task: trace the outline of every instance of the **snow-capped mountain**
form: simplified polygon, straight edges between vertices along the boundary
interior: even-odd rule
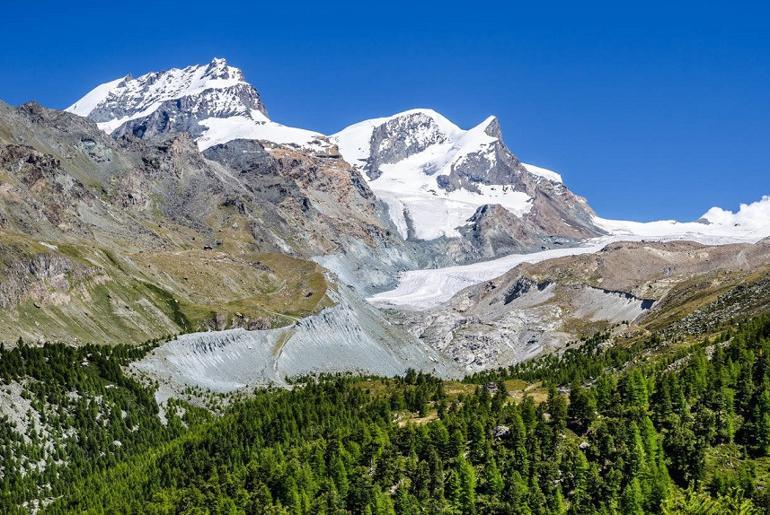
[[[591,222],[592,212],[585,201],[571,193],[563,184],[560,175],[549,170],[520,162],[503,143],[499,121],[492,115],[470,130],[463,130],[439,113],[428,109],[415,109],[384,118],[367,120],[348,127],[329,137],[338,147],[343,157],[366,176],[373,191],[388,205],[390,217],[404,238],[422,240],[469,237],[497,240],[480,242],[481,246],[492,247],[503,242],[506,249],[515,249],[518,242],[530,240],[534,247],[550,246],[549,238],[578,239],[601,233]],[[505,224],[496,223],[494,239],[486,230],[490,217],[499,219],[505,217]],[[499,254],[492,248],[485,257]],[[504,209],[489,209],[497,205]]]
[[[361,170],[370,181],[370,187],[388,205],[391,218],[403,237],[408,238],[411,225],[415,239],[430,240],[441,237],[461,237],[458,228],[466,224],[480,206],[487,204],[499,204],[519,217],[532,209],[531,197],[522,191],[515,191],[510,181],[497,186],[482,182],[489,170],[497,164],[496,147],[498,140],[492,132],[497,122],[492,116],[474,128],[464,131],[434,110],[416,109],[385,118],[364,121],[347,128],[331,137],[346,160]]]
[[[257,140],[294,148],[299,151],[331,156],[339,154],[358,172],[385,208],[382,223],[393,224],[399,237],[413,246],[424,266],[471,263],[475,261],[572,244],[606,234],[620,238],[689,239],[720,242],[736,234],[741,242],[759,233],[754,226],[765,221],[732,220],[724,211],[711,210],[699,222],[683,223],[668,221],[642,223],[607,220],[595,215],[584,199],[571,193],[558,173],[519,161],[504,144],[499,121],[493,115],[466,131],[436,111],[418,108],[390,116],[362,121],[328,137],[314,131],[284,126],[270,120],[260,93],[245,80],[244,74],[221,58],[209,63],[149,73],[136,78],[127,76],[98,86],[66,110],[96,122],[99,128],[115,137],[128,134],[144,139],[161,138],[180,133],[190,134],[201,151],[238,139]]]
[[[215,58],[208,64],[148,73],[137,78],[127,76],[98,86],[65,110],[94,120],[101,130],[113,135],[130,134],[143,138],[172,133],[189,133],[196,140],[201,151],[215,145],[236,139],[262,140],[305,147],[319,147],[325,145],[319,139],[321,135],[312,131],[284,126],[270,120],[259,93],[245,80],[242,71],[230,65],[223,59]]]

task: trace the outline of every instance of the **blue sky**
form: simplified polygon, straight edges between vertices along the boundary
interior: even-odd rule
[[[416,107],[432,107],[466,128],[494,113],[499,117],[507,145],[523,160],[561,172],[570,188],[586,197],[601,216],[645,220],[659,218],[694,219],[713,205],[731,209],[770,193],[770,2],[398,2],[269,2],[28,2],[4,0],[0,22],[0,99],[15,105],[33,99],[51,107],[64,108],[99,83],[121,76],[204,62],[218,55],[243,69],[248,80],[261,92],[273,120],[329,133],[359,120]]]

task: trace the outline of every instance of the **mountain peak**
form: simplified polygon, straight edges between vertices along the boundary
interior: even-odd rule
[[[493,115],[489,115],[478,127],[483,127],[484,133],[489,136],[495,138],[501,139],[501,129],[499,121],[497,117]]]
[[[136,78],[128,76],[100,85],[69,107],[67,111],[91,119],[104,131],[115,136],[126,134],[141,138],[164,137],[169,134],[187,133],[197,141],[200,150],[235,139],[267,140],[274,143],[310,147],[315,147],[322,136],[315,132],[288,127],[272,122],[257,90],[247,82],[241,70],[229,64],[226,59],[215,57],[208,63],[147,73]]]
[[[193,65],[182,68],[172,68],[164,71],[147,73],[136,78],[127,76],[98,86],[84,97],[69,107],[67,111],[83,116],[87,116],[98,123],[103,130],[111,133],[127,121],[149,115],[160,107],[165,102],[206,96],[211,97],[211,103],[219,104],[204,106],[209,110],[221,110],[246,112],[252,109],[256,109],[265,113],[258,93],[246,82],[240,69],[228,65],[224,59],[216,58],[206,65]],[[237,99],[233,99],[231,93],[237,93]]]
[[[523,166],[507,148],[502,139],[499,120],[494,116],[489,116],[476,126],[465,131],[433,109],[412,109],[388,117],[371,119],[350,126],[329,137],[337,145],[342,156],[369,179],[369,187],[387,204],[390,219],[405,239],[434,240],[443,237],[454,238],[460,235],[480,206],[497,205],[494,213],[508,212],[508,219],[524,219],[536,206],[539,211],[545,209],[541,204],[551,202],[559,204],[548,213],[563,213],[572,210],[582,217],[584,209],[568,193],[562,197],[556,194],[567,191],[554,183],[561,183],[560,175],[548,170]],[[555,199],[535,203],[535,197]],[[550,196],[540,195],[547,189]]]
[[[225,58],[220,58],[214,57],[206,67],[204,76],[214,79],[230,80],[231,79],[241,82],[245,82],[244,76],[241,70],[236,67],[228,65],[228,64]]]

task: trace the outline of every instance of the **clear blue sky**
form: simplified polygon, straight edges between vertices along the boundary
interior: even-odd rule
[[[120,76],[203,62],[220,55],[243,69],[249,81],[262,93],[273,120],[330,133],[358,120],[416,107],[432,107],[466,128],[491,114],[499,115],[507,145],[523,160],[559,171],[573,190],[586,196],[601,216],[640,219],[666,218],[693,219],[713,205],[732,209],[770,192],[770,1],[757,2],[618,2],[357,2],[183,2],[35,2],[4,0],[0,22],[0,98],[14,105],[31,99],[62,109],[96,85]]]

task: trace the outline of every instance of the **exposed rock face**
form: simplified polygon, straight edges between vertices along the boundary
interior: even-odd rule
[[[280,207],[284,217],[292,222],[285,229],[292,238],[286,242],[294,251],[306,256],[312,256],[347,282],[364,292],[393,285],[397,270],[416,267],[416,259],[383,214],[383,208],[359,173],[355,172],[342,158],[309,152],[287,146],[263,144],[249,140],[237,140],[209,148],[204,153],[207,158],[220,162],[240,177],[255,194],[267,196],[270,202]]]
[[[11,309],[21,302],[29,300],[38,306],[51,302],[61,302],[66,301],[66,295],[61,294],[58,299],[50,292],[58,290],[64,293],[74,285],[96,274],[97,270],[85,267],[59,254],[51,252],[44,252],[42,247],[40,253],[28,254],[17,245],[0,243],[0,256],[1,264],[0,272],[2,279],[0,283],[0,308]]]
[[[484,151],[480,150],[468,153],[453,163],[449,174],[439,178],[439,184],[447,189],[458,188],[464,188],[473,191],[478,188],[478,184],[512,185],[515,189],[521,175],[529,173],[522,164],[508,149],[503,142],[500,124],[496,117],[489,117],[481,126],[484,135],[490,138],[491,142]]]
[[[381,165],[397,163],[416,154],[423,152],[433,145],[448,143],[449,137],[441,128],[435,118],[424,112],[414,112],[401,116],[393,117],[380,125],[375,126],[372,131],[369,144],[369,155],[362,167],[369,178],[376,179],[382,174]],[[351,163],[355,165],[361,165],[358,163]]]
[[[466,226],[459,229],[465,240],[464,251],[477,260],[521,252],[530,249],[545,249],[563,245],[569,245],[580,239],[579,230],[564,230],[570,235],[555,236],[538,222],[544,221],[530,216],[518,217],[498,205],[486,205],[479,208]]]

